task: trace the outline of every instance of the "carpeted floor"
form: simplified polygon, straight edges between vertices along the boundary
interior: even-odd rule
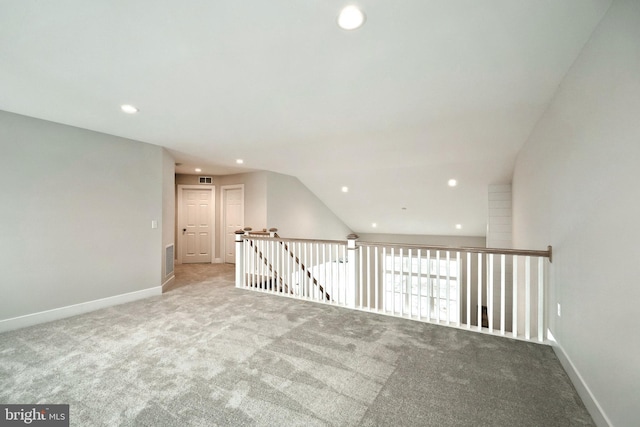
[[[594,424],[550,347],[415,322],[235,289],[233,265],[177,265],[177,283],[164,295],[0,335],[0,403],[70,403],[71,426],[326,426],[590,426]]]

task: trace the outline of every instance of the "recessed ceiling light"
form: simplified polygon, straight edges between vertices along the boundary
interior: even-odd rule
[[[449,179],[448,184],[450,187],[454,187],[457,186],[457,180],[455,179]]]
[[[461,224],[457,224],[455,225],[456,229],[462,229],[462,225]]]
[[[344,186],[341,188],[342,192],[347,193],[349,191],[348,187]]]
[[[364,24],[365,16],[363,12],[355,6],[351,5],[342,9],[338,17],[338,24],[342,29],[349,30],[353,30],[358,28]]]
[[[194,168],[195,172],[202,172],[202,169],[200,168],[195,168],[195,170]]]
[[[372,228],[377,228],[377,223],[372,223]]]
[[[139,111],[138,108],[128,104],[124,104],[126,105],[121,105],[121,110],[126,113],[129,114],[134,114],[138,112]]]
[[[242,164],[244,163],[243,159],[236,159],[236,163],[238,164]]]

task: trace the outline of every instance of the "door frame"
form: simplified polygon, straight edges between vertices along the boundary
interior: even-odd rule
[[[183,190],[207,190],[211,191],[211,208],[210,212],[211,230],[211,263],[215,263],[215,250],[216,234],[215,230],[216,196],[215,185],[201,185],[177,185],[177,193],[178,191],[177,204],[176,239],[178,245],[177,264],[182,264],[183,245],[182,224],[184,219],[183,204]]]
[[[242,222],[242,227],[245,227],[244,221],[245,215],[244,217],[245,197],[244,184],[234,184],[232,185],[225,185],[221,186],[221,194],[220,219],[221,217],[220,226],[220,232],[221,240],[220,244],[221,250],[221,258],[223,263],[226,263],[226,190],[238,189],[242,189],[242,208],[241,212]]]

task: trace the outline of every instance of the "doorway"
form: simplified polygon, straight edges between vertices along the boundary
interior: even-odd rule
[[[178,185],[178,233],[179,259],[180,263],[211,263],[213,259],[213,245],[215,241],[215,220],[214,216],[215,208],[215,186],[200,185],[194,186]]]
[[[237,184],[239,185],[222,186],[222,212],[223,244],[224,262],[235,264],[236,260],[235,247],[235,232],[244,228],[244,184]]]

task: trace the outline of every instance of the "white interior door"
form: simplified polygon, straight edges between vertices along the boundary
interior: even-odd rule
[[[213,191],[211,188],[203,189],[183,188],[181,192],[181,213],[180,224],[181,228],[179,232],[181,239],[181,263],[212,263],[213,221]]]
[[[244,227],[244,189],[242,186],[234,187],[223,188],[223,205],[224,211],[223,215],[224,221],[224,259],[226,263],[235,263],[235,232]]]

